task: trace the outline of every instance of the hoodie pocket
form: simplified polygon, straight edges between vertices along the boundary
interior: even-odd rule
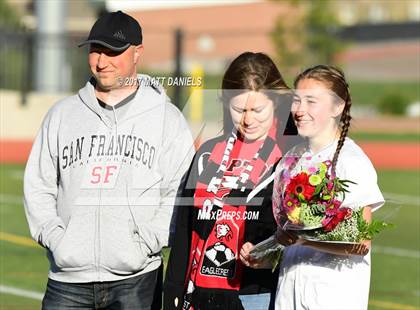
[[[90,268],[93,263],[93,248],[94,250],[93,233],[94,223],[93,214],[79,214],[71,217],[63,236],[53,253],[54,261],[57,266],[60,269],[64,271],[76,271]]]
[[[131,219],[123,218],[104,211],[101,225],[102,229],[101,238],[101,256],[100,260],[103,267],[115,274],[125,275],[137,272],[145,267],[148,257],[151,253],[149,248],[146,245],[140,235],[140,233]]]

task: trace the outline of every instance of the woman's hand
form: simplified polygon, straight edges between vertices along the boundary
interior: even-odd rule
[[[292,232],[283,230],[281,227],[278,227],[275,235],[279,243],[285,246],[289,246],[296,243],[300,240],[298,236]]]
[[[347,254],[355,255],[359,255],[363,256],[368,254],[370,247],[368,244],[368,242],[363,242],[361,243],[352,245],[347,249],[346,250]]]
[[[246,242],[242,247],[240,251],[240,258],[243,264],[248,267],[256,269],[268,269],[272,268],[272,264],[268,261],[263,259],[259,260],[253,259],[250,253],[254,246],[251,242]]]
[[[371,246],[371,240],[364,240],[359,243],[355,244],[335,243],[337,244],[331,243],[326,243],[314,241],[308,241],[304,240],[301,244],[315,249],[321,251],[337,255],[345,255],[343,256],[352,255],[357,255],[364,256],[368,254]],[[370,206],[366,206],[363,210],[363,218],[370,224],[372,215]]]

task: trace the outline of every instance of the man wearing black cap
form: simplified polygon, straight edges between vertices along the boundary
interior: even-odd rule
[[[66,98],[55,104],[46,116],[36,138],[26,167],[24,183],[25,209],[32,236],[41,245],[46,248],[50,266],[47,288],[43,303],[43,309],[151,309],[158,271],[162,262],[160,251],[167,244],[174,201],[181,177],[189,166],[193,152],[193,141],[187,124],[181,113],[168,100],[161,86],[153,83],[147,75],[137,75],[136,68],[143,48],[141,27],[135,19],[120,11],[104,15],[94,24],[87,40],[79,46],[89,44],[89,64],[93,76],[77,95]]]
[[[95,78],[97,85],[95,89],[97,97],[111,106],[126,95],[131,93],[137,88],[138,84],[142,82],[146,83],[145,78],[137,80],[136,66],[143,48],[142,43],[142,30],[138,22],[130,16],[120,11],[114,13],[106,14],[94,24],[87,40],[78,45],[80,46],[90,44],[89,63],[91,71]]]

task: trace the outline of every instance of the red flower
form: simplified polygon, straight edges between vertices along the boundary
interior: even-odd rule
[[[326,206],[325,214],[328,216],[334,216],[336,214],[340,207],[342,203],[341,201],[334,199],[333,199],[328,206]]]
[[[332,191],[334,187],[334,183],[333,182],[329,182],[328,184],[327,182],[327,189],[330,191]]]
[[[296,197],[303,197],[306,201],[310,200],[315,190],[315,187],[309,184],[309,177],[306,173],[302,172],[301,172],[291,179],[290,183],[287,186],[286,191],[291,194],[292,194]]]
[[[350,218],[353,211],[349,208],[339,208],[336,213],[330,216],[327,216],[322,222],[322,226],[323,224],[324,231],[328,232],[334,230],[337,225],[344,220]]]

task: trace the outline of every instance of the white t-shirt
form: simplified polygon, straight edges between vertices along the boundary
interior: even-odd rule
[[[367,309],[368,303],[370,279],[370,252],[365,256],[342,256],[330,254],[300,245],[294,245],[286,248],[281,262],[279,279],[276,296],[276,309]],[[346,138],[338,159],[336,170],[336,174],[339,178],[353,181],[358,184],[350,184],[344,200],[342,206],[353,208],[371,206],[373,211],[384,205],[384,199],[377,184],[377,174],[371,162],[364,152],[350,138]],[[292,177],[304,169],[326,160],[332,160],[337,145],[336,141],[315,154],[309,149],[303,145],[296,146],[287,153],[277,167],[273,193],[273,201],[276,206],[280,198],[281,176],[288,168],[290,156],[296,156],[300,158],[294,168],[289,171]]]

